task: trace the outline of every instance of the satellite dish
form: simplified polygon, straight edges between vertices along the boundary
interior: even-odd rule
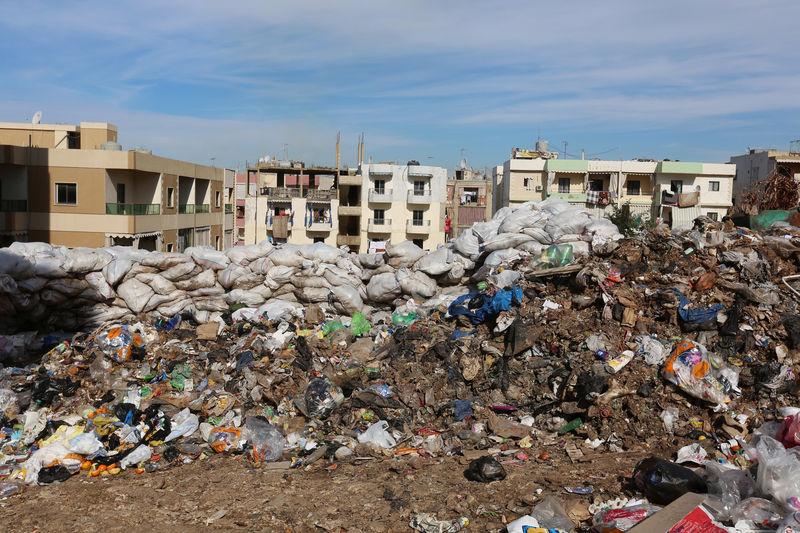
[[[31,120],[32,125],[33,124],[40,124],[41,122],[42,117],[42,113],[41,111],[37,111]]]

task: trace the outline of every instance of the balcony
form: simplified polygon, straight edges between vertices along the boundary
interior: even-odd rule
[[[423,171],[423,170],[408,166],[408,177],[433,178],[433,173],[428,171]]]
[[[178,213],[181,214],[194,214],[195,212],[195,204],[179,204],[178,209]]]
[[[368,231],[375,233],[391,233],[391,219],[377,219],[373,218],[368,220]]]
[[[408,191],[407,196],[407,204],[431,204],[431,191]]]
[[[418,220],[408,220],[406,225],[406,229],[407,233],[416,234],[430,234],[430,221]]]
[[[292,198],[300,198],[300,188],[291,187],[293,188],[285,187],[266,187],[262,189],[262,194],[266,195],[270,201],[291,201]]]
[[[106,214],[111,215],[126,215],[130,216],[153,215],[157,215],[161,214],[161,208],[160,204],[140,204],[118,203],[106,203]]]
[[[341,235],[337,235],[337,246],[360,246],[360,235],[343,235],[339,234]]]
[[[337,196],[337,191],[332,189],[331,190],[309,189],[306,194],[307,203],[328,203]]]
[[[232,214],[233,212],[233,205],[229,203],[226,203],[224,206],[224,211],[226,215],[228,214]]]
[[[273,222],[276,217],[274,216],[269,216],[266,221],[266,227],[269,231],[273,229]],[[293,222],[291,217],[286,217],[288,218],[287,225],[287,230],[291,230],[293,226]]]
[[[0,201],[0,212],[8,213],[17,212],[27,212],[27,200],[20,200],[4,199]]]
[[[375,203],[392,203],[392,191],[387,189],[370,189],[368,195],[368,201]]]
[[[343,216],[361,216],[361,206],[339,205],[338,210],[338,215]]]
[[[306,229],[313,232],[330,232],[332,228],[332,222],[326,220],[314,221],[312,220]]]
[[[210,211],[210,204],[195,204],[195,213],[209,213]]]

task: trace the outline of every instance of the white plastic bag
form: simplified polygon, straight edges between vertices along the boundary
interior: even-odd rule
[[[370,426],[362,433],[358,435],[358,441],[363,444],[369,444],[387,449],[394,447],[397,443],[392,434],[388,432],[389,424],[383,420],[379,420]]]

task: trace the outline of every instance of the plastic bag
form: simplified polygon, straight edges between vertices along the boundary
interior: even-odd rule
[[[96,341],[101,351],[106,355],[112,358],[115,362],[122,363],[130,360],[134,353],[138,354],[143,353],[145,345],[144,338],[137,332],[132,331],[128,325],[122,325],[120,326],[114,326],[98,335]]]
[[[661,507],[650,504],[641,504],[615,509],[609,509],[600,511],[595,514],[593,518],[593,523],[594,529],[599,533],[616,533],[620,531],[627,531],[650,516],[661,510]]]
[[[268,462],[275,461],[281,458],[286,441],[279,429],[260,416],[247,417],[245,424],[245,435],[251,446],[250,452],[250,456],[254,463]]]
[[[694,397],[722,406],[730,402],[732,394],[739,393],[738,386],[738,370],[728,366],[721,358],[707,352],[704,346],[686,339],[676,343],[662,370],[663,377],[667,380]]]
[[[400,313],[396,312],[392,314],[392,323],[397,326],[409,326],[419,318],[417,313],[413,312],[405,313]]]
[[[764,434],[755,446],[758,458],[758,468],[756,480],[756,485],[758,493],[771,496],[776,503],[788,509],[797,510],[797,506],[800,501],[800,456],[797,448],[788,452],[780,442]]]
[[[15,418],[19,412],[19,406],[17,396],[12,390],[4,388],[0,388],[0,415],[6,419],[11,420]]]
[[[380,420],[371,425],[362,433],[358,435],[358,441],[363,444],[372,444],[379,447],[387,449],[394,447],[397,443],[396,440],[391,433],[387,431],[389,427],[388,422]]]
[[[741,520],[745,520],[753,523],[757,526],[761,526],[768,529],[776,529],[779,525],[783,517],[783,513],[777,505],[770,501],[760,498],[747,498],[734,508],[731,517],[731,521],[735,523]]]
[[[171,431],[164,440],[167,442],[182,437],[189,436],[195,432],[199,426],[199,417],[196,415],[191,413],[189,408],[185,408],[174,416],[171,421]]]
[[[331,321],[324,323],[322,327],[322,331],[324,336],[328,336],[337,331],[345,328],[341,321]]]
[[[691,470],[672,462],[654,457],[650,457],[641,461],[636,465],[633,478],[636,485],[646,496],[650,502],[660,505],[667,505],[687,492],[706,493],[707,487],[706,482]]]
[[[742,470],[737,467],[723,465],[714,461],[705,461],[705,477],[709,493],[717,497],[718,502],[712,501],[711,505],[720,519],[725,520],[730,519],[732,512],[743,499],[748,498],[753,495],[755,483],[749,470]]]
[[[144,444],[141,444],[119,462],[120,468],[125,469],[129,466],[137,465],[149,459],[152,455],[152,451],[150,447]]]
[[[642,356],[648,365],[654,366],[662,364],[666,358],[666,350],[664,346],[657,338],[649,336],[639,336],[638,341],[639,345],[636,352],[637,354]]]
[[[542,528],[559,529],[565,531],[570,531],[574,529],[575,525],[566,512],[559,499],[554,496],[545,496],[542,500],[533,507],[530,516],[534,517]]]
[[[350,328],[353,335],[358,336],[367,334],[371,331],[372,327],[371,323],[366,319],[363,313],[357,312],[351,317],[351,324]]]
[[[340,388],[331,382],[326,378],[314,378],[309,382],[304,395],[305,408],[307,415],[311,418],[317,418],[322,419],[326,418],[344,401],[344,397]]]
[[[800,445],[800,414],[794,414],[785,418],[781,424],[776,437],[787,448],[792,448]]]
[[[545,249],[539,259],[540,262],[546,266],[551,267],[560,267],[568,265],[573,262],[574,258],[573,251],[573,246],[570,244],[562,244],[558,245],[551,245]]]

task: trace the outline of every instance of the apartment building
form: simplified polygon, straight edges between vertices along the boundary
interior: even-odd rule
[[[461,165],[455,171],[453,179],[448,180],[447,187],[447,199],[445,233],[448,239],[456,238],[461,232],[470,228],[473,223],[489,220],[492,216],[493,210],[493,188],[491,178],[487,179],[486,175],[467,166],[464,160]]]
[[[233,214],[227,204],[233,201],[233,171],[162,157],[143,150],[124,150],[117,142],[117,128],[113,124],[83,122],[78,125],[54,124],[0,123],[0,238],[5,245],[15,241],[42,241],[59,245],[97,247],[109,245],[123,245],[152,250],[179,251],[191,245],[210,245],[220,249],[232,242]]]
[[[788,151],[772,149],[751,149],[746,154],[730,157],[730,163],[736,165],[736,175],[733,182],[733,200],[737,204],[741,194],[747,191],[757,182],[768,177],[777,171],[793,178],[800,183],[800,151]]]
[[[263,161],[249,169],[244,182],[257,193],[249,194],[244,202],[244,242],[248,244],[265,240],[300,244],[324,242],[333,246],[347,245],[354,251],[382,250],[387,241],[398,242],[410,239],[426,249],[434,249],[444,242],[444,207],[447,189],[447,173],[445,168],[419,165],[414,162],[405,165],[364,163],[357,169],[342,170],[323,166],[308,166],[301,162],[277,161]]]
[[[699,215],[707,215],[715,220],[725,216],[732,205],[732,186],[737,166],[730,164],[714,164],[697,162],[632,160],[626,161],[598,160],[569,160],[530,154],[536,151],[522,151],[521,157],[515,157],[521,152],[515,150],[509,160],[504,163],[502,179],[497,179],[496,194],[502,198],[495,206],[518,205],[530,201],[540,201],[548,197],[557,197],[585,207],[595,215],[603,216],[615,205],[629,203],[633,212],[661,218],[677,227],[684,227]]]

